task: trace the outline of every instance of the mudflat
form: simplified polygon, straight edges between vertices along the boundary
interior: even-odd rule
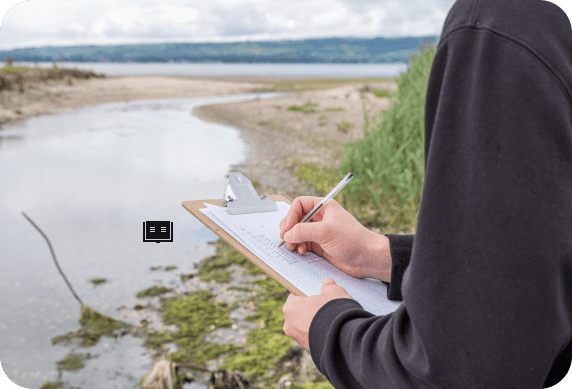
[[[269,78],[218,78],[214,79],[177,77],[98,77],[84,78],[65,77],[61,79],[24,82],[18,87],[0,90],[0,125],[39,115],[115,102],[151,99],[212,96],[260,92],[284,92],[282,96],[271,99],[258,99],[253,101],[207,105],[196,108],[193,114],[204,120],[229,125],[241,130],[241,135],[250,147],[247,160],[231,169],[241,172],[258,184],[257,189],[260,194],[281,194],[293,198],[302,195],[318,195],[294,176],[298,165],[308,163],[335,168],[340,165],[343,146],[346,142],[363,136],[364,126],[368,122],[381,120],[382,112],[390,106],[392,97],[377,97],[376,91],[386,91],[390,95],[398,89],[394,79],[291,79]]]

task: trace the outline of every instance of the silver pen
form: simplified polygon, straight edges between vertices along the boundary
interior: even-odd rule
[[[353,173],[349,173],[319,202],[304,218],[300,223],[304,223],[310,221],[314,215],[334,197],[353,177]],[[278,246],[278,247],[282,246],[285,242],[283,239]]]

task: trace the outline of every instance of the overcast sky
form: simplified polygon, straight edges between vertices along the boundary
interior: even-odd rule
[[[108,44],[174,42],[209,42],[293,39],[328,37],[378,37],[439,35],[447,13],[456,0],[184,0],[28,0],[15,5],[5,16],[0,27],[0,49],[57,45]],[[15,3],[19,0],[0,0],[5,3]]]

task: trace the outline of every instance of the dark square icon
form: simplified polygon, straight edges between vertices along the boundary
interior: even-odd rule
[[[173,242],[173,222],[167,221],[147,221],[143,223],[143,242],[154,242],[158,243],[163,242]]]

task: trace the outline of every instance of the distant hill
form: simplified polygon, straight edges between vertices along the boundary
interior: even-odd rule
[[[93,46],[40,47],[15,49],[0,52],[0,61],[5,61],[7,57],[12,57],[15,62],[54,62],[58,61],[75,62],[214,62],[237,63],[386,63],[405,62],[413,53],[418,52],[423,44],[438,40],[438,36],[424,36],[426,37],[378,38],[367,39],[349,38],[338,38],[272,41],[224,43],[173,43]]]

